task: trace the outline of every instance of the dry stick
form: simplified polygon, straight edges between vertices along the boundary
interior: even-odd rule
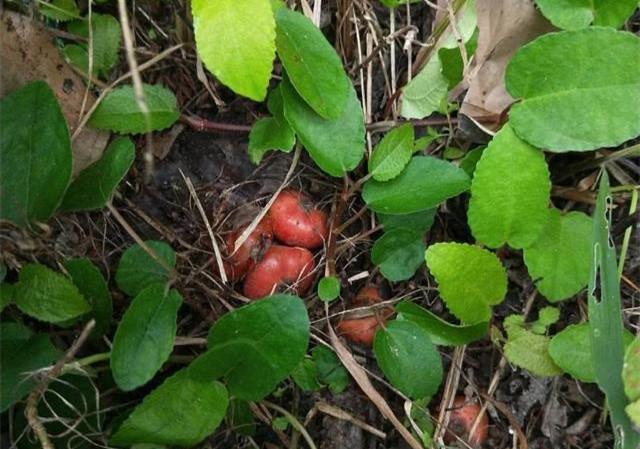
[[[376,436],[382,439],[386,439],[387,435],[386,433],[355,417],[346,411],[321,400],[314,405],[314,408],[323,413],[341,420],[347,421]]]
[[[463,345],[454,349],[450,371],[445,384],[443,398],[441,405],[436,428],[434,434],[433,440],[437,442],[441,441],[446,429],[448,428],[451,410],[452,407],[455,400],[455,394],[458,388],[462,363],[467,345]]]
[[[451,0],[446,0],[447,5],[446,7],[448,14],[451,28],[453,33],[456,38],[457,43],[461,54],[461,58],[463,63],[463,79],[466,78],[469,67],[469,61],[464,40],[459,30],[457,22],[456,17],[452,4]]]
[[[208,219],[201,203],[198,197],[192,182],[191,182],[190,178],[186,177],[181,169],[179,169],[181,175],[189,191],[195,202],[202,219],[206,227],[209,236],[212,243],[217,265],[223,285],[227,283],[228,279],[223,265],[222,256]]]
[[[46,390],[51,380],[59,376],[64,366],[71,361],[82,345],[86,340],[96,324],[94,319],[91,319],[85,326],[80,335],[67,351],[63,357],[59,359],[51,370],[45,374],[44,378],[40,382],[31,392],[28,397],[26,403],[26,415],[30,426],[33,430],[40,442],[43,449],[55,449],[44,426],[38,416],[38,412],[37,407],[40,399]]]
[[[317,449],[317,447],[309,434],[302,423],[293,415],[285,409],[276,404],[264,400],[260,402],[265,406],[274,410],[282,414],[287,420],[303,437],[307,443],[310,449]]]

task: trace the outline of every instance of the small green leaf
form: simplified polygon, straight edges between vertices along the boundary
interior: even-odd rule
[[[32,388],[36,385],[37,377],[32,376],[33,372],[53,364],[61,353],[51,344],[47,334],[33,334],[29,329],[18,323],[2,322],[0,326],[0,413],[4,412],[14,403],[27,395]]]
[[[549,354],[549,347],[550,339],[546,336],[533,333],[525,328],[523,316],[518,315],[510,315],[504,320],[504,325],[508,335],[508,340],[504,347],[504,353],[509,362],[538,376],[553,376],[562,374],[562,370],[555,364]]]
[[[317,114],[326,119],[335,119],[343,116],[350,94],[350,82],[345,73],[340,59],[335,50],[328,42],[320,30],[304,15],[286,8],[277,9],[275,14],[276,26],[276,46],[279,57],[283,64],[291,83],[298,93]]]
[[[421,1],[419,0],[380,0],[380,3],[390,8],[396,8],[402,5],[410,3],[415,3]]]
[[[538,314],[538,320],[530,324],[530,328],[532,332],[542,335],[547,333],[549,327],[558,321],[560,317],[560,312],[558,308],[549,306],[546,306],[541,309]]]
[[[449,310],[458,318],[467,324],[474,324],[487,321],[491,318],[491,306],[501,303],[506,295],[507,283],[507,277],[506,272],[499,259],[492,253],[478,246],[458,243],[436,243],[427,249],[425,255],[426,264],[438,283],[438,289]]]
[[[97,338],[108,333],[111,323],[113,311],[112,299],[106,282],[99,269],[87,259],[82,258],[65,261],[65,268],[69,273],[73,282],[78,288],[80,292],[90,304],[92,309],[89,316],[95,319],[96,325],[90,337]]]
[[[202,381],[192,377],[190,368],[188,367],[179,371],[146,396],[117,430],[110,440],[110,445],[125,446],[141,443],[151,443],[185,447],[194,446],[213,432],[224,418],[228,404],[228,394],[224,386],[218,382]]]
[[[514,248],[521,248],[529,246],[537,240],[548,220],[549,214],[548,207],[551,185],[548,168],[542,152],[519,139],[507,123],[495,136],[484,151],[476,167],[471,185],[471,196],[468,212],[468,222],[474,236],[480,242],[492,248],[497,248],[507,243]]]
[[[317,379],[317,374],[316,365],[313,360],[305,358],[300,363],[292,372],[291,376],[298,387],[305,391],[317,391],[322,387]]]
[[[484,322],[469,326],[452,324],[442,319],[428,310],[423,308],[418,305],[408,301],[404,301],[396,306],[397,319],[411,321],[417,324],[430,334],[431,340],[435,345],[452,346],[460,346],[465,345],[483,338],[487,335],[488,323]]]
[[[460,166],[472,179],[474,174],[477,164],[481,158],[484,151],[486,147],[479,147],[471,150],[467,153],[460,163]]]
[[[112,131],[122,134],[136,134],[165,129],[173,124],[179,117],[176,98],[172,92],[163,86],[144,84],[143,88],[145,100],[148,110],[148,116],[142,113],[135,98],[133,86],[125,86],[112,90],[98,106],[87,123],[94,128]]]
[[[401,321],[393,320],[376,333],[373,349],[378,364],[385,375],[396,388],[411,398],[417,399],[432,395],[436,393],[441,383],[443,374],[442,364],[439,353],[431,341],[428,333],[420,326],[410,321]]]
[[[628,18],[632,15],[638,4],[637,0],[619,0],[615,1],[605,0],[566,0],[562,1],[554,0],[535,0],[543,15],[553,23],[558,28],[569,30],[575,30],[587,27],[591,24],[611,27],[616,28],[620,28]]]
[[[335,299],[340,295],[341,288],[339,279],[334,276],[327,276],[329,277],[324,277],[319,281],[318,288],[318,295],[321,300],[327,302],[333,301]]]
[[[75,0],[52,0],[48,3],[43,3],[45,2],[38,3],[38,8],[40,13],[47,18],[59,21],[68,21],[78,17],[80,13]]]
[[[89,312],[91,308],[76,286],[67,278],[43,265],[37,264],[27,264],[22,267],[15,289],[15,302],[19,309],[24,313],[42,321],[54,323],[61,323]]]
[[[635,424],[636,426],[640,426],[640,400],[637,401],[628,405],[625,409],[626,413]]]
[[[135,296],[148,286],[155,283],[160,283],[168,281],[169,277],[169,273],[166,268],[145,251],[140,245],[134,244],[125,251],[120,260],[116,273],[115,279],[118,286],[121,290],[131,296]],[[175,266],[176,258],[175,252],[168,244],[158,241],[145,241],[146,245],[151,249],[160,260],[164,261],[167,266],[172,268]]]
[[[622,375],[623,377],[624,387],[626,396],[632,401],[640,400],[640,336],[638,336],[629,344],[626,350]]]
[[[278,383],[288,376],[304,357],[308,345],[309,335],[309,320],[305,305],[300,298],[288,295],[275,295],[236,309],[220,318],[211,329],[208,339],[209,345],[207,352],[198,357],[191,365],[194,375],[205,381],[210,381],[224,376],[231,395],[244,400],[260,400],[272,391]]]
[[[182,302],[181,296],[174,290],[167,291],[165,284],[154,284],[147,287],[136,296],[128,307],[119,324],[114,337],[111,355],[111,370],[114,379],[119,388],[125,391],[132,390],[148,382],[167,360],[173,349],[177,326],[176,322],[178,310]]]
[[[393,230],[400,229],[422,233],[427,232],[432,226],[437,212],[437,208],[433,208],[409,214],[403,215],[398,215],[376,214],[385,231],[388,232]]]
[[[422,235],[416,232],[399,229],[386,232],[375,243],[371,252],[371,258],[373,263],[379,266],[381,272],[385,278],[392,282],[396,282],[411,278],[422,264],[425,247]]]
[[[449,83],[442,72],[442,64],[439,57],[435,54],[428,62],[425,66],[403,89],[401,109],[401,115],[406,118],[410,118],[421,119],[439,110],[442,103],[447,97]]]
[[[272,117],[263,117],[253,124],[249,137],[248,151],[251,162],[255,164],[259,164],[266,153],[273,150],[277,150],[288,154],[292,150],[295,143],[295,133],[287,123],[283,123]]]
[[[369,208],[375,212],[398,215],[408,214],[433,208],[447,199],[458,195],[468,189],[470,184],[469,179],[465,172],[449,162],[429,156],[414,156],[405,169],[399,176],[388,182],[382,182],[370,180],[364,184],[362,196]]]
[[[191,6],[197,51],[206,67],[224,84],[237,93],[257,101],[263,101],[271,74],[276,47],[275,43],[276,27],[273,12],[269,0],[244,0],[240,2],[232,0],[191,0]]]
[[[71,176],[72,162],[71,144],[65,119],[55,96],[47,84],[41,81],[37,81],[28,84],[2,98],[0,102],[0,196],[0,219],[6,219],[24,228],[35,221],[46,221],[58,207]]]
[[[60,209],[67,211],[85,211],[103,208],[110,199],[114,190],[127,173],[135,157],[135,149],[132,141],[128,138],[120,137],[113,141],[107,148],[101,159],[82,171],[78,177],[72,182],[67,190]]]
[[[271,424],[273,428],[273,429],[282,431],[286,430],[289,426],[289,421],[286,417],[282,416],[281,417],[277,417],[272,420]]]
[[[323,384],[327,385],[332,393],[337,394],[341,393],[348,386],[349,380],[349,374],[336,355],[333,351],[324,346],[318,345],[312,351],[312,358],[315,363],[318,380]]]
[[[122,39],[121,34],[121,28],[119,22],[111,15],[93,13],[91,18],[92,24],[93,52],[93,72],[99,74],[104,78],[108,78],[111,70],[116,64],[118,60],[118,55]],[[84,19],[69,23],[68,27],[68,31],[72,33],[89,39],[88,24],[88,19]],[[80,69],[87,73],[88,71],[88,44],[83,44],[82,47],[85,51],[86,59],[82,60]],[[81,54],[75,50],[76,55]]]
[[[399,175],[408,163],[413,152],[414,146],[414,132],[412,124],[408,123],[396,128],[387,133],[374,149],[368,164],[368,171],[376,181],[387,181],[394,178]]]
[[[590,238],[593,226],[591,218],[582,212],[571,212],[563,216],[556,208],[549,211],[548,221],[538,240],[532,245],[524,249],[524,259],[531,277],[536,283],[538,290],[550,301],[555,302],[572,297],[587,285],[589,277],[590,256],[591,250]]]
[[[345,173],[354,169],[358,166],[363,157],[365,145],[364,137],[365,133],[362,109],[361,105],[352,86],[349,86],[349,95],[345,109],[339,118],[328,120],[323,118],[312,110],[297,93],[289,81],[284,80],[281,84],[281,90],[284,103],[284,115],[315,163],[328,174],[335,177],[340,177]]]
[[[229,404],[227,415],[228,424],[230,429],[239,434],[245,436],[253,436],[256,432],[256,425],[252,410],[248,402],[234,399],[232,399]]]
[[[452,89],[462,81],[463,75],[464,65],[459,45],[457,45],[453,48],[440,48],[438,51],[438,56],[442,65],[442,74],[447,80],[449,89]],[[477,28],[469,40],[464,44],[468,59],[472,57],[477,47],[478,32]]]
[[[88,73],[88,53],[87,49],[83,45],[75,44],[66,44],[62,49],[62,53],[66,61],[77,69],[86,74]],[[98,69],[94,64],[93,69],[93,74],[94,76],[98,74]]]
[[[508,92],[515,98],[522,100],[514,104],[509,113],[511,126],[520,137],[535,146],[557,152],[594,150],[604,147],[614,147],[640,134],[640,63],[640,38],[630,33],[599,27],[591,27],[577,31],[566,31],[546,34],[519,49],[508,65],[505,78]]]

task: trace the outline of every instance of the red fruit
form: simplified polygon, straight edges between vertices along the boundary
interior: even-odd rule
[[[273,226],[273,230],[275,237],[284,243],[291,246],[298,246],[310,249],[314,249],[322,246],[328,235],[327,215],[324,211],[315,208],[311,200],[301,193],[293,190],[285,190],[280,193],[269,211]]]
[[[374,309],[371,311],[372,315],[359,318],[351,318],[343,319],[336,327],[338,333],[353,342],[367,346],[371,346],[373,342],[377,329],[383,325],[393,312],[392,308],[387,307],[380,309]],[[379,288],[371,286],[366,286],[360,290],[352,302],[353,308],[364,307],[378,303],[382,301]]]
[[[231,281],[240,281],[262,256],[272,243],[273,235],[271,223],[269,219],[265,217],[256,227],[237,251],[233,253],[235,242],[246,228],[244,227],[228,234],[225,239],[225,252],[228,256],[224,263],[225,272]]]
[[[483,414],[473,434],[469,434],[476,419],[480,412],[481,407],[478,403],[472,402],[467,402],[465,396],[457,396],[454,401],[449,420],[448,430],[445,434],[444,441],[447,444],[453,444],[457,439],[454,434],[465,441],[474,448],[482,446],[488,437],[488,432],[489,424],[487,414]]]
[[[312,253],[304,248],[273,245],[265,252],[263,258],[248,273],[245,279],[243,292],[246,297],[253,299],[261,299],[286,286],[291,286],[296,294],[303,295],[309,290],[313,281],[311,274],[315,266]]]

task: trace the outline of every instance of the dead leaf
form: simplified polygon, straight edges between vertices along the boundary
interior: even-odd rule
[[[46,81],[55,94],[60,104],[72,135],[76,127],[85,91],[85,85],[81,77],[74,72],[62,58],[58,49],[53,42],[53,38],[40,23],[29,18],[10,11],[3,11],[1,15],[2,19],[2,37],[0,45],[0,97],[30,81],[39,80]],[[109,133],[88,128],[84,128],[73,143],[73,176],[77,175],[80,171],[100,158],[109,138]],[[90,93],[85,111],[92,105],[96,98]]]

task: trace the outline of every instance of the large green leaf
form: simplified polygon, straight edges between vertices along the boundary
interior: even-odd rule
[[[86,258],[70,259],[65,262],[65,268],[69,273],[73,282],[91,306],[90,316],[95,319],[96,324],[91,336],[97,338],[108,333],[111,323],[113,311],[112,299],[106,282],[99,269]]]
[[[276,46],[279,58],[284,66],[290,81],[298,93],[315,112],[326,119],[335,119],[341,117],[345,109],[350,93],[350,82],[345,73],[340,59],[335,50],[327,41],[323,34],[310,20],[300,13],[284,8],[280,8],[275,12],[276,26]]]
[[[405,301],[395,306],[398,320],[405,320],[414,322],[420,326],[429,333],[432,342],[437,345],[452,346],[462,346],[480,339],[487,335],[488,327],[488,322],[483,322],[469,326],[452,324],[442,319],[428,310],[423,308],[418,305],[408,301]]]
[[[536,241],[547,222],[549,214],[548,208],[551,185],[548,168],[542,152],[519,139],[507,123],[499,132],[484,151],[476,167],[471,185],[471,196],[468,212],[468,222],[474,236],[480,242],[492,248],[496,248],[506,243],[515,248],[527,247]]]
[[[390,214],[404,215],[433,208],[445,200],[460,194],[469,189],[470,181],[466,173],[452,164],[437,158],[428,156],[414,156],[403,172],[391,181],[383,182],[372,180],[367,181],[364,185],[362,195],[369,208],[376,212]]]
[[[442,364],[439,353],[431,341],[429,334],[421,327],[414,322],[393,320],[377,331],[373,347],[377,362],[384,374],[397,389],[414,400],[434,395],[437,391],[441,383],[443,374]]]
[[[60,208],[67,211],[81,211],[98,209],[104,207],[111,198],[114,190],[127,173],[135,157],[135,149],[133,143],[130,139],[122,137],[113,141],[107,148],[101,159],[96,162],[81,172],[68,188]]]
[[[167,360],[173,349],[177,326],[176,322],[178,310],[182,302],[181,296],[174,290],[168,290],[164,284],[154,284],[147,287],[136,296],[128,307],[119,324],[114,337],[110,360],[112,375],[119,388],[126,391],[134,389],[148,382]]]
[[[121,44],[121,27],[119,23],[113,16],[101,14],[93,13],[91,18],[92,24],[93,54],[93,72],[107,79],[110,71],[118,61],[118,54]],[[88,18],[69,23],[68,30],[72,33],[83,37],[89,39],[88,24]],[[88,74],[88,44],[82,44],[81,48],[84,50],[84,57],[73,62],[79,63],[79,69]]]
[[[557,152],[594,150],[603,147],[614,147],[640,134],[640,59],[640,38],[632,34],[607,28],[592,27],[577,31],[568,31],[546,34],[521,48],[512,59],[506,71],[506,88],[512,96],[522,100],[512,107],[509,114],[511,125],[518,135],[535,146]]]
[[[55,96],[46,83],[37,81],[25,86],[0,99],[0,171],[0,219],[6,219],[24,228],[35,221],[46,221],[58,207],[71,176],[72,158],[70,139],[66,123]]]
[[[386,233],[387,232],[397,229],[403,229],[423,233],[429,230],[432,226],[437,212],[437,208],[432,208],[409,214],[401,215],[376,214]]]
[[[36,383],[37,377],[33,376],[33,372],[50,365],[57,359],[60,353],[50,342],[48,335],[44,334],[33,334],[29,329],[18,323],[2,322],[0,326],[0,413],[4,412],[14,403],[29,393]]]
[[[368,163],[368,169],[373,178],[378,181],[387,181],[394,178],[400,174],[411,158],[414,148],[414,132],[412,124],[407,123],[396,128],[387,133],[376,146],[373,151]]]
[[[22,312],[42,321],[54,323],[61,323],[89,312],[91,307],[71,280],[43,265],[37,264],[26,264],[22,268],[19,275],[19,281],[15,287],[15,303]]]
[[[192,370],[201,380],[210,381],[224,376],[229,390],[232,395],[244,400],[259,400],[271,392],[279,382],[286,378],[301,361],[306,353],[309,337],[309,320],[305,306],[300,298],[288,295],[275,295],[265,299],[248,304],[225,315],[217,321],[211,329],[208,339],[209,346],[207,351],[192,363]]]
[[[401,109],[401,114],[403,117],[421,119],[441,109],[443,103],[446,99],[448,91],[448,81],[442,72],[442,64],[440,59],[436,53],[428,62],[425,66],[407,85],[403,90]]]
[[[144,97],[148,110],[148,115],[143,114],[136,100],[133,86],[128,85],[115,89],[106,96],[93,113],[88,123],[91,127],[117,132],[123,134],[136,134],[165,129],[173,124],[179,117],[176,98],[170,90],[162,86],[143,84]]]
[[[166,268],[145,251],[140,245],[134,244],[125,251],[120,260],[116,273],[115,279],[117,284],[120,289],[131,296],[135,296],[146,287],[152,284],[168,281],[169,275]],[[173,268],[176,262],[176,255],[174,250],[166,243],[158,241],[145,241],[146,245],[151,249],[160,260],[164,261],[167,266]]]
[[[232,0],[191,0],[191,7],[197,50],[205,66],[223,83],[239,94],[261,102],[265,97],[275,55],[276,26],[269,0],[244,0],[240,2]]]
[[[323,118],[311,109],[297,93],[289,81],[283,80],[281,87],[282,96],[284,101],[284,113],[287,120],[312,158],[321,169],[332,176],[339,177],[358,166],[363,157],[365,145],[364,137],[365,133],[362,109],[361,105],[352,86],[349,86],[349,95],[346,106],[341,116],[335,119],[328,120]]]
[[[202,381],[191,376],[191,371],[188,367],[179,371],[146,396],[143,401],[127,418],[112,437],[110,441],[111,445],[124,446],[145,443],[163,444],[182,447],[194,446],[213,432],[224,418],[228,404],[228,394],[224,386],[218,382]]]
[[[425,256],[426,264],[438,283],[438,289],[449,310],[458,318],[467,324],[475,324],[488,321],[491,316],[491,306],[501,303],[506,295],[507,281],[506,272],[499,259],[492,253],[478,246],[450,242],[431,245],[426,251]]]
[[[549,211],[548,222],[537,241],[531,246],[524,248],[524,259],[531,277],[536,283],[538,290],[550,301],[555,302],[569,298],[577,293],[587,285],[589,277],[590,256],[591,250],[590,238],[592,231],[592,219],[582,212],[571,212],[563,216],[556,208]]]
[[[536,375],[545,377],[558,375],[562,374],[562,370],[555,364],[550,356],[548,351],[550,339],[544,335],[540,335],[528,330],[525,326],[523,317],[519,315],[510,315],[505,319],[504,324],[508,336],[508,340],[504,347],[504,352],[505,356],[511,363]]]
[[[411,278],[422,264],[425,247],[422,235],[414,231],[399,229],[386,232],[375,243],[371,252],[371,259],[373,263],[379,266],[381,272],[385,278],[392,282],[396,282]]]
[[[550,20],[556,27],[568,30],[574,30],[584,28],[591,24],[596,25],[607,26],[615,28],[620,28],[628,18],[632,15],[638,4],[637,0],[618,0],[614,1],[608,0],[536,0],[537,4],[544,16]]]

